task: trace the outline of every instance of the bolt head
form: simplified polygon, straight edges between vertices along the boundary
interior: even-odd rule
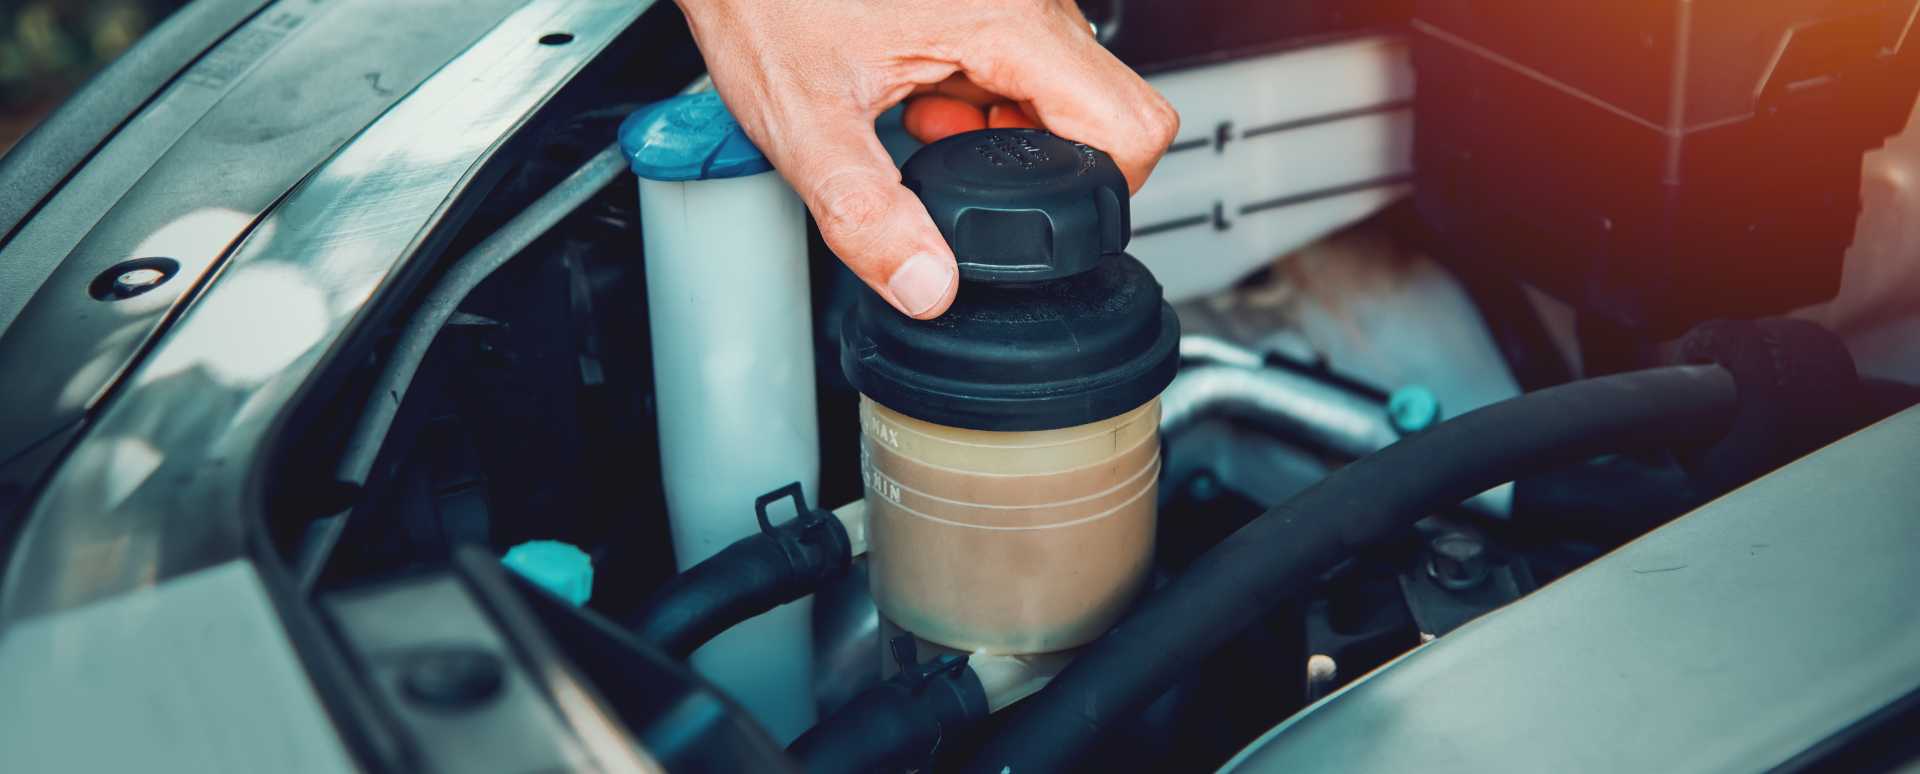
[[[1461,532],[1448,532],[1435,537],[1430,543],[1430,548],[1436,554],[1460,562],[1469,562],[1481,559],[1485,552],[1484,542],[1478,537]]]
[[[1212,501],[1220,495],[1220,486],[1217,480],[1209,473],[1204,472],[1195,476],[1189,483],[1189,494],[1195,501],[1203,503]]]
[[[1468,590],[1477,586],[1484,581],[1488,574],[1485,543],[1479,536],[1462,531],[1447,531],[1429,540],[1427,570],[1429,577],[1444,588],[1456,591]]]
[[[476,646],[454,645],[423,649],[410,655],[403,669],[401,680],[403,692],[413,703],[435,710],[464,710],[480,706],[499,693],[504,681],[505,666],[501,658],[493,652]]]

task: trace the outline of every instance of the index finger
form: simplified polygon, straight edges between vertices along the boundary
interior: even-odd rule
[[[1045,24],[1033,24],[1031,16],[1011,17],[989,44],[976,48],[960,66],[976,84],[1011,100],[1030,102],[1037,117],[1053,133],[1106,151],[1125,174],[1133,191],[1139,190],[1178,133],[1178,114],[1160,94],[1086,33],[1085,24],[1076,11],[1057,5]]]

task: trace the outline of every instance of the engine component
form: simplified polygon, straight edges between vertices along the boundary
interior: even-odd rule
[[[1043,653],[1073,647],[1096,638],[1132,604],[1151,566],[1160,461],[1157,401],[1107,420],[1050,431],[992,432],[954,428],[916,420],[863,399],[865,473],[874,520],[872,568],[875,602],[890,621],[930,641],[956,649],[1004,654]]]
[[[1237,0],[1081,0],[1079,4],[1107,48],[1129,65],[1144,72],[1158,72],[1195,63],[1211,62],[1231,53],[1292,48],[1378,29],[1392,29],[1405,22],[1410,0],[1298,0],[1282,3],[1248,3]]]
[[[980,676],[970,667],[966,656],[943,656],[925,664],[918,661],[913,637],[901,634],[890,641],[900,672],[858,696],[821,724],[800,737],[789,750],[809,774],[847,774],[886,770],[924,770],[942,739],[981,720],[989,715],[990,697]]]
[[[1183,130],[1130,205],[1135,222],[1129,251],[1154,271],[1175,304],[1215,293],[1293,251],[1382,210],[1411,191],[1414,75],[1408,46],[1402,37],[1382,35],[1329,42],[1155,74],[1148,81],[1180,111]],[[1234,16],[1281,13],[1309,3],[1240,4]],[[1198,20],[1190,7],[1200,0],[1161,4],[1161,15]],[[1376,9],[1381,3],[1348,1],[1329,5]],[[1260,99],[1247,99],[1247,83],[1260,83]]]
[[[789,750],[811,774],[831,774],[908,769],[925,771],[939,766],[935,754],[944,754],[947,745],[983,720],[1041,689],[1071,661],[1072,653],[1001,655],[959,652],[927,643],[895,627],[882,627],[891,657],[882,675],[885,679],[854,697],[793,744]]]
[[[818,490],[818,438],[805,213],[801,202],[744,134],[715,93],[703,92],[663,101],[633,114],[620,128],[621,143],[639,177],[663,479],[677,564],[685,570],[758,529],[752,514],[741,506],[753,497],[796,480],[808,491]],[[813,723],[809,603],[802,599],[725,632],[693,656],[693,664],[748,706],[779,740],[790,740]]]
[[[1756,321],[1716,321],[1697,327],[1679,342],[1681,357],[1694,362],[1715,362],[1732,372],[1743,395],[1742,410],[1726,439],[1697,451],[1687,461],[1695,478],[1717,490],[1727,490],[1867,424],[1871,406],[1846,346],[1838,336],[1810,321],[1785,319],[1768,319]]]
[[[778,766],[765,733],[740,719],[727,700],[660,655],[601,640],[578,609],[516,583],[488,551],[465,546],[455,552],[453,567],[329,593],[321,601],[331,624],[367,670],[361,675],[386,715],[408,732],[407,770],[437,772],[554,770],[577,766],[609,771],[713,770],[742,765]],[[605,682],[589,683],[575,657],[581,646],[616,650],[636,678],[648,679],[653,690],[615,703],[599,692]],[[394,619],[427,623],[410,629],[391,626]],[[724,746],[687,743],[704,737],[731,743]],[[676,717],[669,710],[691,706],[700,711]]]
[[[628,626],[641,637],[678,657],[685,657],[720,633],[752,617],[805,597],[847,570],[854,554],[850,532],[833,513],[808,508],[798,482],[760,497],[754,505],[761,532],[742,539],[679,574],[662,587]],[[775,527],[768,516],[768,506],[781,499],[791,499],[798,516]]]
[[[1243,421],[1315,450],[1351,457],[1365,456],[1395,442],[1404,434],[1420,431],[1438,419],[1440,408],[1431,391],[1420,385],[1408,385],[1385,397],[1358,383],[1292,363],[1282,356],[1267,356],[1209,336],[1188,335],[1181,338],[1182,359],[1205,364],[1190,367],[1179,373],[1162,396],[1161,434],[1170,439],[1209,419],[1220,417]],[[1467,507],[1497,518],[1509,517],[1512,510],[1513,488],[1503,484],[1467,500]]]
[[[609,147],[589,159],[585,164],[457,260],[423,300],[417,313],[407,323],[388,356],[374,393],[390,399],[372,401],[352,432],[336,474],[340,480],[357,485],[366,484],[399,410],[400,400],[408,392],[435,339],[458,311],[461,304],[488,278],[618,177],[622,162],[617,148]]]
[[[1729,429],[1738,404],[1733,377],[1719,366],[1681,366],[1592,379],[1543,390],[1462,415],[1342,468],[1305,492],[1261,516],[1195,561],[1184,574],[1150,597],[1020,709],[971,764],[974,771],[1053,771],[1066,769],[1112,722],[1157,697],[1190,665],[1202,659],[1256,617],[1362,547],[1398,531],[1432,511],[1519,475],[1610,451],[1716,440]]]
[[[1068,649],[1098,636],[1131,602],[1146,577],[1152,552],[1159,457],[1157,397],[1177,370],[1178,320],[1149,271],[1123,251],[1128,239],[1127,183],[1106,153],[1038,131],[987,130],[954,136],[918,151],[903,167],[904,183],[918,194],[959,259],[962,287],[949,313],[934,321],[911,320],[867,293],[844,325],[842,363],[850,382],[862,393],[863,465],[871,523],[873,587],[876,601],[885,617],[933,643],[968,651],[1028,653]]]
[[[1333,769],[1346,772],[1623,771],[1897,771],[1914,755],[1920,629],[1913,616],[1912,590],[1920,583],[1920,539],[1912,490],[1913,461],[1920,452],[1920,411],[1909,411],[1810,455],[1711,504],[1374,673],[1331,700],[1277,727],[1222,770],[1245,774]],[[1873,736],[1899,744],[1855,746]]]
[[[639,642],[593,611],[568,605],[515,581],[478,550],[464,549],[455,553],[454,569],[511,640],[535,679],[546,684],[546,691],[583,737],[602,731],[593,744],[606,747],[624,731],[664,770],[676,773],[765,772],[772,774],[796,771],[772,738],[730,697],[676,661]],[[604,732],[608,720],[618,724],[614,734]],[[615,760],[605,770],[620,770]]]
[[[1415,142],[1419,210],[1452,245],[1457,259],[1520,275],[1603,320],[1665,337],[1704,319],[1780,313],[1834,296],[1859,209],[1862,155],[1902,128],[1920,82],[1920,48],[1911,37],[1915,0],[1779,0],[1763,3],[1702,4],[1680,0],[1626,4],[1559,0],[1519,3],[1496,0],[1421,0],[1416,6],[1414,61],[1420,77]]]
[[[565,542],[548,540],[533,540],[513,546],[502,557],[502,564],[517,573],[531,584],[574,606],[584,605],[591,597],[593,576],[591,557],[576,546]]]
[[[1312,448],[1358,458],[1398,441],[1401,436],[1381,400],[1330,381],[1286,368],[1253,368],[1225,365],[1192,367],[1179,375],[1163,398],[1166,413],[1161,427],[1168,436],[1174,436],[1212,416],[1225,416],[1264,427]]]

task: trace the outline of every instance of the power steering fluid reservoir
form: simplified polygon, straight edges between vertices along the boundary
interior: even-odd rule
[[[843,325],[842,366],[861,396],[863,462],[870,526],[874,600],[887,620],[927,641],[960,650],[1007,654],[1049,653],[1089,642],[1114,623],[1141,590],[1152,561],[1159,466],[1158,397],[1177,369],[1178,320],[1148,269],[1123,251],[1129,236],[1128,183],[1106,153],[1038,130],[985,130],[958,135],[922,148],[903,165],[903,183],[919,196],[959,259],[961,286],[948,313],[932,321],[914,321],[867,293]]]

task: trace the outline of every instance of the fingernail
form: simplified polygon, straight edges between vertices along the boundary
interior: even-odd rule
[[[919,254],[910,258],[895,271],[888,281],[888,286],[901,306],[911,317],[923,314],[943,300],[954,279],[954,270],[950,263],[930,254]]]

